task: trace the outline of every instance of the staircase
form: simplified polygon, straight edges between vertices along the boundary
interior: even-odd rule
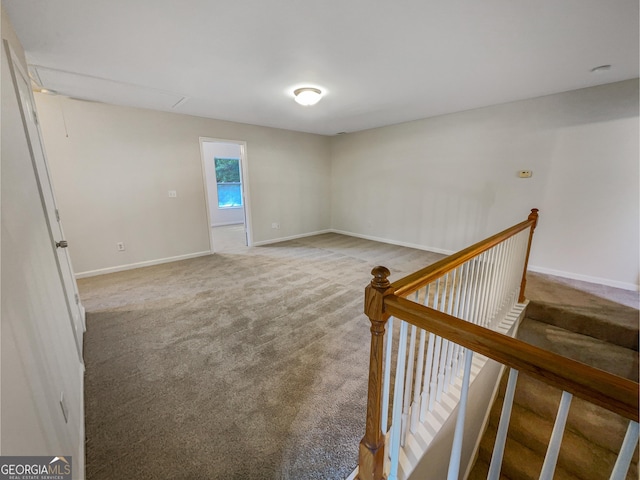
[[[519,339],[600,369],[637,381],[638,377],[638,310],[623,306],[595,308],[572,306],[566,307],[532,300],[518,332]],[[554,479],[566,479],[599,480],[609,478],[627,427],[628,421],[611,412],[575,397],[572,402]],[[560,400],[561,391],[521,374],[518,379],[500,479],[509,480],[538,479]],[[502,380],[498,397],[491,411],[489,424],[481,442],[476,462],[468,480],[486,479],[503,402],[507,373]],[[638,452],[637,447],[627,479],[638,479]]]

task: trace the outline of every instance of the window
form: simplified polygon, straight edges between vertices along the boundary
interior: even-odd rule
[[[214,158],[215,165],[218,200],[218,208],[236,208],[242,206],[242,190],[240,170],[240,163],[239,159],[220,158]]]

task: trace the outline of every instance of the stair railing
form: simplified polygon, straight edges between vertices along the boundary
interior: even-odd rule
[[[371,480],[406,478],[407,472],[399,476],[399,463],[416,444],[406,444],[412,436],[430,436],[420,427],[458,407],[447,477],[452,480],[460,478],[461,456],[468,388],[478,370],[476,360],[490,358],[512,369],[506,399],[514,387],[518,371],[524,372],[565,392],[540,478],[552,478],[564,425],[572,394],[631,419],[630,427],[614,473],[626,471],[638,437],[638,384],[533,346],[505,335],[526,305],[524,294],[527,266],[533,233],[537,223],[537,209],[533,209],[527,220],[391,284],[388,279],[390,272],[384,267],[374,267],[372,281],[365,291],[365,311],[371,322],[371,350],[365,437],[360,441],[358,479]],[[510,405],[506,400],[503,412],[504,422],[499,427],[489,478],[498,478]],[[393,348],[394,317],[399,324],[397,349]],[[395,373],[393,395],[391,391],[392,369]],[[391,362],[395,356],[395,371]]]

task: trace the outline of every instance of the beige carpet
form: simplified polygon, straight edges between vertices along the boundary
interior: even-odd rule
[[[343,479],[356,467],[358,442],[364,433],[370,323],[362,313],[363,290],[370,280],[369,270],[377,264],[389,267],[395,280],[442,257],[436,254],[333,234],[326,234],[268,246],[250,248],[228,244],[216,255],[79,280],[80,292],[89,316],[85,339],[87,467],[87,479]],[[638,294],[539,275],[531,275],[528,292],[533,300],[555,302],[559,296],[580,307],[592,309],[601,304],[610,309],[617,304],[637,305]]]
[[[356,467],[358,443],[364,432],[370,324],[362,313],[363,293],[372,267],[381,263],[391,269],[394,280],[441,257],[437,254],[329,234],[263,247],[237,249],[235,253],[226,253],[80,280],[79,287],[89,317],[85,340],[87,479],[344,479]]]

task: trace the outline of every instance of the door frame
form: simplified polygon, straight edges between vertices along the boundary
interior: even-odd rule
[[[199,142],[201,157],[202,175],[204,187],[204,196],[206,216],[206,222],[209,239],[210,252],[215,254],[214,247],[214,241],[212,233],[211,220],[211,211],[209,203],[209,186],[207,182],[206,169],[206,159],[204,153],[204,143],[229,143],[238,145],[240,149],[241,185],[243,201],[244,221],[246,236],[247,246],[251,247],[253,243],[251,212],[250,203],[248,165],[247,145],[246,141],[225,139],[208,137],[199,137]]]

